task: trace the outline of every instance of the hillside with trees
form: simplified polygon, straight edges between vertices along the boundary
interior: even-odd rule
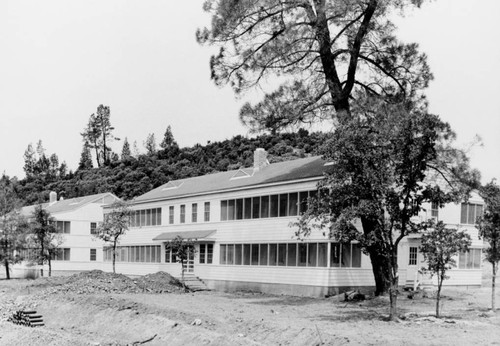
[[[68,171],[65,163],[59,165],[57,155],[52,153],[48,160],[40,140],[37,153],[30,144],[25,155],[25,179],[3,177],[12,182],[13,188],[18,198],[26,205],[47,201],[49,192],[54,190],[65,199],[103,192],[111,192],[124,199],[129,200],[171,180],[192,177],[222,171],[252,166],[254,149],[261,147],[268,151],[270,162],[288,160],[314,154],[325,138],[325,134],[320,132],[310,133],[304,129],[294,133],[285,133],[277,135],[265,135],[249,138],[239,135],[227,140],[216,142],[209,142],[205,145],[197,144],[191,147],[180,148],[174,138],[169,125],[158,148],[152,134],[144,141],[145,153],[137,153],[136,143],[133,148],[125,137],[121,154],[113,153],[106,145],[108,161],[101,159],[97,167],[93,167],[93,154],[97,153],[98,157],[103,157],[99,150],[98,140],[94,137],[92,146],[89,145],[88,132],[82,134],[83,144],[79,167],[74,171]]]

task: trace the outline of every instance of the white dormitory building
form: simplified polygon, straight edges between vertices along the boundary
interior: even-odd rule
[[[304,240],[295,238],[296,229],[290,226],[306,208],[307,197],[316,193],[318,181],[323,178],[323,173],[328,167],[320,157],[312,157],[271,164],[267,160],[267,153],[262,149],[256,149],[253,167],[169,182],[133,200],[130,204],[133,214],[130,228],[120,242],[117,252],[116,272],[131,275],[142,275],[164,270],[175,276],[181,276],[181,267],[164,245],[177,236],[194,239],[196,253],[188,262],[185,269],[188,275],[199,277],[209,288],[225,290],[245,289],[281,294],[321,296],[347,289],[373,287],[374,281],[369,257],[363,254],[357,243],[341,244],[330,239],[317,230]],[[53,271],[70,271],[92,269],[111,271],[111,252],[92,236],[92,226],[103,219],[102,213],[110,212],[109,204],[118,198],[111,194],[82,197],[101,202],[92,202],[92,208],[83,207],[63,212],[53,208],[70,200],[56,202],[46,207],[58,221],[69,223],[69,231],[64,236],[68,239],[62,246],[64,255],[53,262]],[[443,284],[469,287],[481,285],[481,254],[482,242],[474,225],[476,217],[482,213],[483,202],[477,194],[473,194],[467,203],[449,204],[439,210],[430,204],[422,217],[438,219],[453,227],[467,231],[473,239],[471,252],[458,255],[457,267],[450,271],[450,278]],[[402,241],[398,254],[400,285],[412,285],[425,279],[419,272],[424,265],[419,249],[419,236],[411,236]]]

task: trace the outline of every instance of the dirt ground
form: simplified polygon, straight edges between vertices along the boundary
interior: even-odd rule
[[[99,274],[78,277],[29,280],[0,280],[0,345],[240,345],[486,345],[500,345],[500,312],[493,313],[488,310],[490,302],[490,290],[488,278],[481,289],[443,289],[442,319],[433,318],[435,303],[434,298],[417,295],[411,300],[404,291],[399,297],[399,311],[402,318],[399,322],[387,322],[388,302],[386,298],[374,298],[359,302],[345,302],[339,297],[317,299],[300,297],[276,296],[247,292],[236,293],[206,292],[185,293],[173,285],[163,286],[153,280],[130,280]],[[6,321],[15,310],[32,309],[42,315],[45,326],[31,328]]]

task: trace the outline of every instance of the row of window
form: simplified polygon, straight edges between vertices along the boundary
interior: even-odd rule
[[[131,227],[154,226],[161,225],[161,208],[153,208],[151,209],[145,209],[132,211],[132,213],[130,221]]]
[[[225,200],[221,200],[221,221],[231,220],[252,219],[275,217],[297,216],[307,210],[307,202],[309,197],[314,197],[318,192],[314,190],[312,191],[306,191],[271,195]]]
[[[147,246],[121,246],[117,247],[116,252],[116,262],[138,262],[157,263],[161,263],[161,247],[158,245],[149,245]],[[112,261],[113,255],[113,249],[108,247],[104,249],[104,261]]]
[[[327,267],[328,263],[328,243],[325,242],[321,243],[286,243],[264,244],[220,244],[220,264],[235,265],[283,266],[322,267]],[[329,262],[331,267],[361,267],[361,249],[359,244],[350,244],[331,243],[331,249]]]
[[[480,269],[481,267],[481,249],[471,249],[467,252],[463,252],[459,253],[458,268],[461,269]]]
[[[191,222],[194,223],[198,222],[198,203],[192,203],[191,208]],[[204,222],[210,222],[210,202],[204,202],[203,219]],[[180,212],[179,217],[180,215],[179,223],[186,223],[186,204],[181,204],[180,207]],[[169,206],[169,224],[174,224],[175,210],[175,206]]]
[[[55,249],[51,254],[51,260],[58,261],[70,261],[70,248],[59,248]]]
[[[483,212],[483,205],[479,204],[466,203],[462,203],[461,206],[461,218],[460,223],[463,224],[475,224],[478,217],[481,217]]]

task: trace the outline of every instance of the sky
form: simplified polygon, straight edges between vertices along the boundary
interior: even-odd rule
[[[41,139],[48,155],[54,153],[74,171],[77,167],[82,147],[81,133],[100,103],[110,107],[114,134],[122,140],[113,143],[113,150],[120,152],[125,136],[131,144],[136,141],[140,150],[149,133],[154,133],[159,144],[169,124],[180,147],[228,139],[236,135],[249,135],[248,130],[240,124],[238,117],[239,109],[248,98],[255,99],[257,94],[236,98],[230,88],[217,88],[210,79],[209,60],[214,48],[200,46],[195,39],[195,29],[209,24],[210,18],[202,9],[202,0],[176,1],[158,0],[0,0],[0,156],[0,172],[23,178],[23,154],[30,142],[34,145]],[[458,134],[457,145],[469,150],[472,166],[480,170],[483,182],[500,177],[500,24],[496,17],[500,11],[500,0],[440,0],[426,2],[421,8],[410,11],[402,18],[396,18],[398,38],[406,42],[417,42],[425,53],[435,78],[426,92],[431,112],[440,115]],[[481,145],[472,145],[477,135],[482,139]]]

